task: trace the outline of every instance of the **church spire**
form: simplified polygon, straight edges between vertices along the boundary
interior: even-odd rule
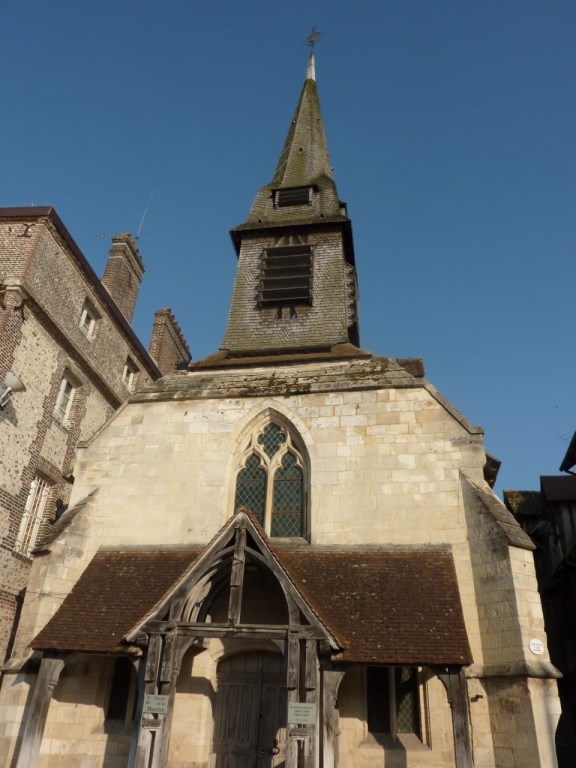
[[[305,81],[300,97],[274,176],[272,184],[277,188],[305,186],[320,181],[324,176],[332,180],[333,176],[321,114],[315,77],[315,65],[314,54],[310,53]]]
[[[337,345],[347,344],[358,345],[357,290],[351,227],[345,204],[339,200],[331,166],[316,85],[314,55],[312,50],[308,60],[305,82],[272,181],[257,192],[246,222],[230,231],[239,259],[226,333],[221,349],[233,356],[329,351]],[[308,41],[312,48],[318,34],[314,30]]]

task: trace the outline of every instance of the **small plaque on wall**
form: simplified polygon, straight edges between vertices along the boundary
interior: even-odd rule
[[[316,704],[312,703],[294,702],[288,702],[288,724],[309,725],[315,725],[316,721]]]
[[[168,696],[164,695],[148,694],[144,694],[143,713],[154,714],[167,714],[168,710]]]
[[[530,640],[529,647],[532,653],[536,655],[542,655],[544,652],[544,643],[540,640],[535,638]]]

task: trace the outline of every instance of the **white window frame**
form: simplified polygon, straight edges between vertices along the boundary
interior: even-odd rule
[[[90,302],[86,301],[84,304],[79,321],[79,328],[89,340],[93,339],[99,317]]]
[[[68,426],[70,422],[70,414],[75,395],[75,391],[77,387],[73,381],[68,376],[64,376],[61,382],[54,409],[54,418],[64,426]]]
[[[15,544],[15,551],[20,554],[29,557],[34,549],[40,526],[44,518],[47,505],[52,487],[49,482],[37,474],[33,479],[22,518]]]
[[[139,372],[139,370],[133,361],[128,357],[126,360],[123,370],[122,377],[122,382],[127,389],[131,392],[133,392],[135,387],[136,380],[136,376]]]

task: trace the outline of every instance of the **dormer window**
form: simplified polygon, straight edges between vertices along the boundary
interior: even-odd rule
[[[308,245],[295,245],[293,246],[272,247],[264,250],[263,254],[259,301],[261,307],[276,307],[304,305],[312,305],[312,248]]]
[[[313,188],[308,186],[306,187],[302,187],[284,188],[276,190],[274,194],[274,206],[280,208],[285,207],[310,205],[312,201]]]

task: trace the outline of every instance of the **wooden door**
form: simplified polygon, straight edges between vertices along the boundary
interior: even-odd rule
[[[213,768],[280,768],[284,763],[287,712],[286,677],[283,658],[280,654],[251,652],[232,656],[222,661],[218,666],[212,762]]]

